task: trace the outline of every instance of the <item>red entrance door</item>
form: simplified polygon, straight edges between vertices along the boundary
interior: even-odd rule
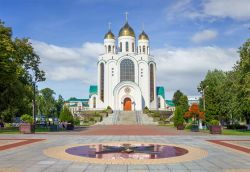
[[[124,101],[124,108],[123,106],[124,111],[131,111],[132,109],[132,102],[130,98],[125,98]]]

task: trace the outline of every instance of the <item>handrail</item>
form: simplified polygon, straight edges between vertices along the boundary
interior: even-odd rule
[[[119,120],[120,111],[114,111],[113,122],[114,125],[116,125]]]
[[[142,125],[141,112],[142,111],[135,111],[136,115],[136,120],[137,124],[138,124]]]

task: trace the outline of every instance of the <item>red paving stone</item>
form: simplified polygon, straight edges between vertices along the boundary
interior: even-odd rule
[[[250,141],[250,140],[207,140],[207,141],[217,144],[227,147],[240,151],[250,154],[250,149],[248,148],[237,145],[231,144],[224,141],[233,141],[231,142],[236,141],[240,141],[238,142],[243,141]]]
[[[24,141],[20,142],[8,144],[1,146],[0,147],[0,151],[13,148],[21,146],[28,144],[29,144],[45,140],[46,139],[0,139],[1,140],[14,140],[18,141],[22,140]]]
[[[163,126],[142,125],[99,125],[97,126],[93,126],[85,128],[79,129],[76,131],[69,132],[51,133],[54,134],[70,134],[89,135],[135,135],[139,136],[148,135],[189,135],[203,135],[207,133],[196,132],[182,131],[176,130],[176,128]]]

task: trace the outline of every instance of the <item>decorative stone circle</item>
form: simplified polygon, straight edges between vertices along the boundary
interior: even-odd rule
[[[191,161],[204,158],[208,155],[207,151],[201,149],[188,146],[185,145],[169,144],[147,142],[147,144],[155,144],[169,146],[173,146],[183,148],[189,151],[188,152],[188,153],[181,156],[172,157],[168,158],[154,159],[145,159],[139,160],[141,159],[105,159],[91,158],[79,156],[74,155],[66,153],[65,150],[74,147],[79,146],[83,146],[99,144],[103,144],[118,145],[126,143],[127,144],[140,144],[140,142],[137,142],[128,141],[124,142],[112,142],[98,143],[80,144],[76,144],[61,146],[53,147],[43,150],[44,154],[48,156],[53,158],[71,161],[88,163],[103,164],[161,164],[178,163],[182,162]]]
[[[129,87],[126,87],[124,91],[126,94],[129,94],[131,91]]]

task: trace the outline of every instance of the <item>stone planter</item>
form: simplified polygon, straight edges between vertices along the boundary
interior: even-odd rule
[[[180,124],[178,125],[177,126],[177,130],[184,130],[185,126],[186,125]]]
[[[19,131],[23,134],[30,134],[35,132],[35,128],[34,125],[33,125],[29,123],[22,123],[19,127]]]
[[[194,132],[199,132],[199,126],[197,124],[193,124],[191,127],[191,131]]]
[[[221,134],[222,132],[221,126],[217,125],[213,125],[211,126],[210,127],[210,134]]]

